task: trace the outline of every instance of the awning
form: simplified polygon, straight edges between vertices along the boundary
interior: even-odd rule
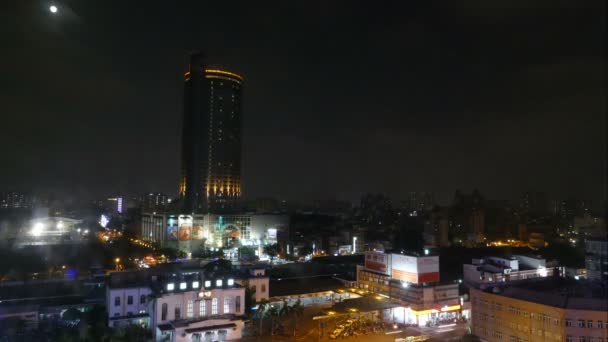
[[[172,325],[170,324],[160,324],[156,327],[161,331],[165,331],[172,330],[174,329]]]
[[[232,328],[236,328],[236,324],[234,323],[231,323],[227,324],[209,326],[206,326],[197,328],[185,329],[186,333],[192,333],[208,331],[221,329]]]

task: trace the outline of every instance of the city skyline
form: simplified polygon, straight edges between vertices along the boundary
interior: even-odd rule
[[[12,26],[4,80],[0,97],[10,115],[0,131],[3,160],[0,166],[0,189],[56,190],[98,196],[113,192],[138,192],[159,191],[174,195],[179,178],[183,67],[188,51],[204,48],[216,60],[247,76],[248,88],[244,104],[243,196],[247,198],[270,196],[292,199],[334,198],[356,200],[365,192],[381,192],[404,200],[409,191],[431,191],[441,203],[451,199],[456,188],[468,192],[477,187],[487,198],[518,199],[524,191],[545,191],[553,198],[589,198],[594,206],[603,206],[606,200],[605,85],[601,78],[604,62],[603,3],[556,5],[544,14],[541,1],[528,8],[471,6],[452,10],[436,10],[430,3],[394,4],[382,9],[334,4],[306,7],[288,3],[269,11],[246,4],[233,11],[218,3],[214,13],[225,13],[235,25],[224,28],[218,18],[196,21],[179,5],[146,8],[144,17],[130,18],[135,5],[106,3],[98,6],[67,2],[59,4],[63,14],[52,18],[43,8],[32,10],[32,4],[15,4],[5,22]],[[107,28],[103,17],[112,13],[117,26]],[[147,27],[163,19],[170,25]],[[21,101],[31,95],[41,101]],[[97,40],[95,47],[87,46],[87,40]]]

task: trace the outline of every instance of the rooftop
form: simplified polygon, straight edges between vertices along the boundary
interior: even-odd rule
[[[271,279],[269,287],[270,287],[270,297],[294,295],[319,292],[332,291],[343,286],[342,282],[329,276],[324,276],[322,277],[307,277],[284,279],[281,278],[277,279]]]
[[[365,312],[377,310],[382,310],[401,306],[402,304],[388,299],[383,297],[377,297],[365,296],[358,298],[350,299],[346,299],[334,305],[333,310],[339,312],[358,312],[356,311]]]
[[[522,282],[517,284],[501,288],[497,294],[508,297],[550,306],[576,310],[597,310],[608,311],[608,286],[599,282],[579,281],[563,278],[540,278],[539,280]],[[488,288],[486,292],[492,292],[492,288]]]

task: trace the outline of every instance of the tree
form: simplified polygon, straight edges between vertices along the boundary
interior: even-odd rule
[[[80,321],[80,320],[82,316],[82,312],[74,308],[69,308],[61,315],[62,320],[67,321],[71,321],[75,322]]]
[[[253,305],[256,301],[255,299],[255,295],[256,291],[247,286],[245,289],[245,313],[248,315],[252,314],[251,313],[251,309]]]
[[[276,244],[271,244],[264,247],[264,251],[270,258],[272,264],[274,260],[274,258],[278,255],[279,249],[279,248],[278,244],[274,243]]]
[[[303,315],[304,311],[304,307],[301,303],[300,299],[296,299],[298,300],[290,307],[290,312],[293,318],[293,335],[295,338],[297,329],[297,325],[299,318]]]
[[[283,329],[282,319],[287,318],[291,313],[291,308],[288,304],[286,300],[284,299],[280,309],[278,309],[277,315],[279,328]]]
[[[137,325],[128,325],[128,326],[121,328],[115,330],[112,337],[112,341],[123,341],[128,342],[133,341],[142,342],[147,341],[151,336],[151,332],[147,329],[141,326]]]
[[[298,254],[300,257],[304,257],[312,253],[313,251],[311,243],[308,240],[304,245],[298,249]]]
[[[254,261],[258,259],[258,258],[255,254],[255,249],[251,247],[245,246],[243,246],[239,248],[239,259],[243,260],[244,261]]]
[[[268,310],[269,306],[269,305],[268,301],[264,300],[263,300],[258,304],[258,308],[257,315],[259,319],[259,325],[260,323],[259,331],[259,335],[262,335],[263,329],[263,320],[266,316],[266,311]]]
[[[270,305],[268,309],[267,309],[265,313],[267,314],[270,319],[271,323],[271,330],[270,332],[271,336],[274,335],[275,316],[276,317],[280,316],[279,315],[279,311],[276,306],[272,305]]]

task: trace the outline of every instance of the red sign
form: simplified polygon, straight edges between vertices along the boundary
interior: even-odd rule
[[[379,272],[387,274],[389,273],[388,266],[388,256],[384,254],[376,253],[366,253],[365,266],[368,269]]]

